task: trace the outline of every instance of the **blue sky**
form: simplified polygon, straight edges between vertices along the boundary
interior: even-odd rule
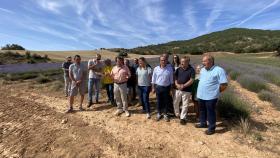
[[[130,48],[152,44],[162,43],[174,40],[179,40],[190,39],[210,32],[227,29],[233,27],[238,27],[276,30],[280,28],[280,0],[0,0],[0,46],[10,43],[16,43],[21,45],[30,50],[86,50],[97,49],[103,47],[107,48],[120,47]]]

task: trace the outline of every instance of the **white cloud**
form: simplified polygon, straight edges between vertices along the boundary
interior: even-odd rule
[[[12,14],[15,12],[8,9],[2,8],[0,6],[0,11]]]

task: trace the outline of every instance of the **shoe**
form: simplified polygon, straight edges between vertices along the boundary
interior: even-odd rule
[[[83,111],[85,110],[81,107],[83,106],[79,107],[80,112],[81,111]]]
[[[207,130],[205,132],[206,135],[213,135],[215,132],[215,130],[209,130],[211,131]]]
[[[125,111],[125,115],[126,117],[130,117],[130,115],[129,111]]]
[[[124,112],[121,110],[117,110],[115,113],[116,116],[118,116],[122,114]]]
[[[72,113],[73,112],[73,108],[71,107],[64,113],[68,114],[66,113]]]
[[[167,123],[168,121],[169,123],[170,119],[168,115],[164,115],[164,119]]]
[[[184,119],[180,119],[180,124],[182,125],[186,125],[187,123],[188,122]]]
[[[161,114],[157,114],[156,121],[161,121],[159,120],[163,117],[162,116]]]
[[[196,124],[195,127],[198,128],[207,128],[207,125]]]
[[[92,102],[88,102],[88,107],[87,105],[88,108],[92,106],[94,104]]]
[[[147,113],[146,116],[147,119],[150,119],[151,117],[150,113]]]

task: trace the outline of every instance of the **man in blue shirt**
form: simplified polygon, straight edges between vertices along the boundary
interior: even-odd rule
[[[162,113],[164,114],[164,118],[168,123],[169,119],[169,118],[167,114],[167,109],[169,104],[173,104],[171,103],[169,98],[171,85],[173,84],[173,71],[172,67],[168,66],[167,63],[167,59],[163,56],[161,56],[160,59],[160,66],[155,67],[152,77],[152,89],[153,93],[156,93],[157,101],[157,113],[158,111],[157,117],[157,121],[159,121],[162,117]]]
[[[209,124],[208,129],[205,133],[208,135],[211,135],[215,133],[216,123],[216,104],[220,93],[226,89],[228,81],[224,69],[218,66],[214,65],[214,57],[209,54],[205,54],[202,60],[204,67],[205,68],[201,69],[199,82],[197,92],[197,98],[199,99],[200,111],[200,124],[195,127],[200,128],[206,128],[207,126],[206,120],[207,120]]]

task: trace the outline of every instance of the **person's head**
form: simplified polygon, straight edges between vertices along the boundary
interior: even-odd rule
[[[207,53],[203,55],[202,63],[206,69],[210,69],[214,64],[214,57],[211,55]]]
[[[66,58],[67,63],[68,62],[72,62],[72,58],[73,57],[69,56],[67,57]]]
[[[174,55],[173,58],[172,64],[175,65],[179,65],[180,63],[180,59],[178,55]]]
[[[119,66],[123,66],[124,64],[124,58],[120,56],[116,57],[116,65]]]
[[[134,64],[139,64],[139,62],[138,58],[134,58],[133,62],[134,60]]]
[[[203,67],[204,66],[200,64],[196,66],[195,70],[196,74],[200,74],[200,71]]]
[[[81,59],[80,55],[75,55],[74,58],[74,62],[78,64],[80,64],[81,60]]]
[[[129,67],[130,63],[131,62],[127,59],[126,58],[124,62],[125,64],[125,65]]]
[[[99,61],[101,60],[101,55],[100,54],[96,54],[96,60]]]
[[[169,59],[169,54],[168,53],[165,53],[161,55],[166,58],[167,62]]]
[[[189,64],[190,60],[190,57],[188,56],[183,56],[185,57],[181,58],[181,62],[180,63],[183,68],[187,68]]]
[[[162,55],[160,58],[160,65],[161,67],[165,67],[167,64],[167,58],[166,57]]]
[[[111,66],[111,60],[110,59],[106,59],[104,62],[106,66]]]
[[[147,63],[145,58],[144,57],[140,57],[139,60],[139,66],[142,68],[146,68]]]

